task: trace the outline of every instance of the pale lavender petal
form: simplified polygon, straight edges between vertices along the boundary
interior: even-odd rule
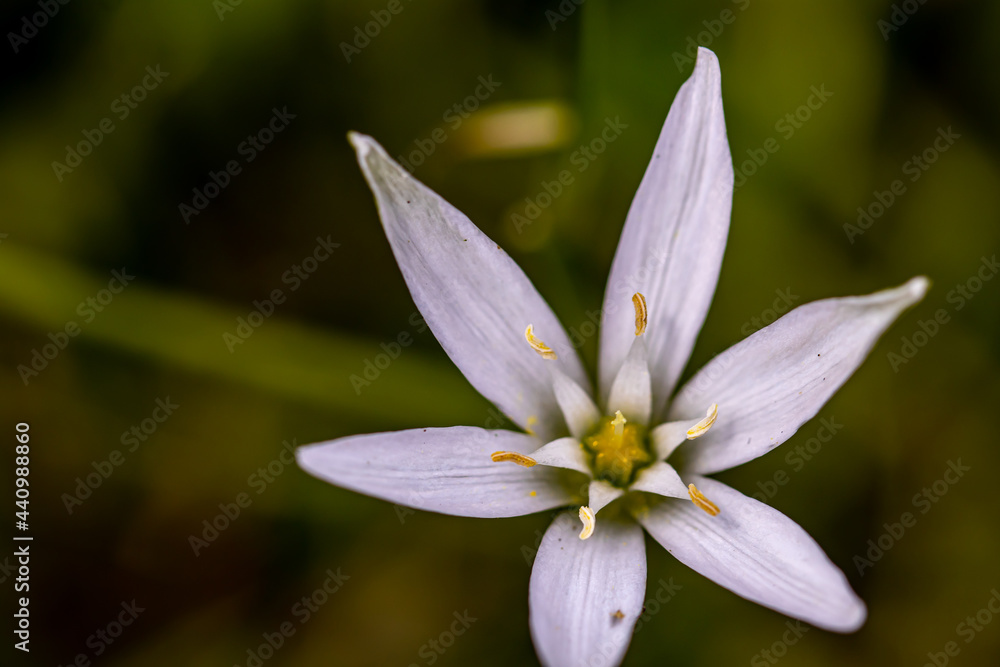
[[[700,419],[688,419],[683,421],[667,422],[659,425],[650,432],[650,438],[654,454],[658,460],[665,460],[682,444],[687,440],[687,431],[699,423]]]
[[[579,440],[594,428],[600,418],[600,414],[588,391],[554,367],[550,367],[556,400],[564,416],[567,425],[572,436]]]
[[[620,410],[628,421],[634,421],[644,426],[649,424],[652,403],[651,392],[651,380],[646,345],[642,337],[635,337],[631,348],[612,385],[607,404],[607,413],[612,414]]]
[[[598,521],[595,533],[587,540],[579,540],[580,523],[574,514],[566,513],[557,518],[545,533],[533,566],[530,581],[529,603],[531,632],[539,658],[545,667],[613,667],[620,664],[628,647],[634,626],[642,610],[646,577],[645,541],[641,529],[635,522]]]
[[[602,396],[607,397],[613,381],[630,348],[634,332],[634,314],[630,299],[635,292],[643,293],[647,301],[648,323],[646,334],[652,380],[654,423],[661,414],[687,361],[708,310],[716,286],[729,227],[733,182],[733,167],[725,129],[718,62],[713,52],[699,47],[695,71],[678,92],[628,214],[610,274],[605,295],[601,330],[599,376]]]
[[[545,440],[566,432],[545,364],[552,363],[587,390],[590,385],[576,352],[554,314],[516,263],[493,241],[483,234],[466,216],[414,178],[388,156],[383,148],[370,137],[354,133],[348,136],[356,150],[362,170],[375,195],[382,223],[391,247],[417,307],[445,351],[473,386],[521,427],[532,430]],[[526,342],[524,334],[526,326],[533,325],[535,334],[557,353],[558,361],[544,361]]]
[[[864,604],[852,590],[843,572],[834,565],[811,537],[798,525],[778,511],[710,478],[690,476],[689,480],[721,509],[719,515],[711,516],[690,502],[668,498],[653,505],[648,512],[637,517],[652,537],[683,563],[724,587],[747,599],[819,627],[838,632],[854,632],[865,622],[867,612]]]
[[[560,470],[539,465],[527,469],[512,462],[492,462],[491,453],[498,451],[511,451],[529,455],[541,444],[535,437],[510,431],[459,426],[447,428],[429,428],[354,436],[301,447],[295,452],[299,466],[312,475],[341,487],[413,508],[453,515],[488,518],[518,516],[572,504],[578,501],[569,488],[561,485]]]
[[[622,489],[616,487],[604,480],[591,480],[588,492],[588,505],[595,515],[602,509],[625,493]]]
[[[580,472],[590,477],[592,473],[587,460],[587,456],[580,442],[571,437],[565,437],[548,443],[531,453],[531,457],[540,465],[570,469]]]
[[[812,418],[853,373],[865,358],[880,336],[904,310],[921,300],[928,286],[927,278],[917,277],[899,287],[860,297],[848,297],[822,300],[799,307],[713,359],[680,390],[670,409],[670,419],[675,420],[697,418],[708,404],[719,403],[719,416],[712,428],[698,439],[683,444],[680,451],[686,456],[685,471],[708,474],[724,470],[759,457],[791,437],[802,424]]]
[[[688,488],[674,468],[668,463],[658,461],[640,471],[629,490],[649,492],[663,496],[685,499],[689,498]]]

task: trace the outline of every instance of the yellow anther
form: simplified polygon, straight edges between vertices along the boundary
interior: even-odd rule
[[[532,348],[534,350],[545,359],[550,360],[558,359],[556,353],[542,341],[533,334],[533,325],[529,324],[525,331],[525,337],[528,343]]]
[[[689,495],[692,502],[701,509],[711,516],[717,516],[720,512],[719,507],[712,502],[700,491],[696,488],[694,484],[689,484],[688,487]]]
[[[594,512],[587,506],[581,506],[579,510],[579,517],[584,527],[578,537],[582,540],[586,540],[593,534],[596,522]]]
[[[614,434],[618,436],[622,435],[626,421],[627,421],[619,409],[615,414],[615,416],[611,423],[614,428]]]
[[[638,292],[633,295],[632,300],[635,310],[635,327],[636,325],[635,335],[640,336],[645,331],[647,323],[647,312],[645,296]]]
[[[511,461],[523,467],[534,467],[537,463],[533,458],[519,453],[506,451],[498,451],[491,454],[491,458],[493,462],[502,462]]]
[[[705,434],[710,429],[717,419],[718,413],[718,404],[713,403],[709,408],[705,417],[691,428],[687,430],[686,435],[687,439],[692,440]]]

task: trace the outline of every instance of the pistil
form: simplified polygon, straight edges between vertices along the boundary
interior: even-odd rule
[[[592,456],[592,467],[595,479],[602,479],[619,488],[627,488],[632,481],[637,470],[651,463],[653,459],[645,443],[645,428],[637,423],[627,421],[619,410],[615,416],[603,419],[594,433],[583,440],[587,450]]]

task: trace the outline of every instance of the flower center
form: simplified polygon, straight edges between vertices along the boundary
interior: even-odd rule
[[[614,417],[606,417],[599,422],[592,434],[583,439],[584,446],[591,457],[591,466],[595,479],[604,480],[619,488],[627,488],[632,482],[638,470],[652,463],[654,459],[647,443],[647,429],[636,422],[627,422],[619,410]]]

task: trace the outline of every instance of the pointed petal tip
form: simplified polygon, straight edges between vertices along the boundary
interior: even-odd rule
[[[903,285],[906,290],[912,299],[912,303],[916,303],[925,296],[931,285],[931,281],[925,276],[916,276]]]
[[[374,138],[352,131],[347,138],[356,150],[359,166],[372,192],[386,236],[418,310],[449,356],[474,387],[522,428],[530,428],[544,441],[561,431],[563,419],[551,385],[538,360],[525,355],[524,341],[511,333],[533,322],[557,356],[560,369],[587,391],[590,385],[576,352],[558,319],[518,265],[462,213],[411,175],[409,168],[396,161]],[[490,351],[489,364],[483,355],[483,349]]]
[[[851,614],[845,617],[844,622],[836,628],[830,628],[834,631],[846,634],[852,633],[857,631],[867,622],[868,612],[866,605],[860,598],[855,597],[856,604]]]
[[[823,622],[817,619],[806,620],[816,627],[832,632],[843,634],[851,634],[861,629],[867,620],[868,614],[867,606],[858,596],[848,589],[851,598],[839,617],[831,617]]]
[[[373,171],[377,169],[380,162],[391,162],[391,158],[388,157],[380,144],[370,136],[350,130],[347,134],[347,138],[349,142],[355,150],[358,162],[370,184],[372,184],[371,180]],[[372,161],[370,157],[382,158],[384,159]]]
[[[713,87],[721,88],[721,73],[720,64],[718,58],[714,52],[703,47],[699,47],[692,78],[696,76],[704,77],[705,81],[713,83]]]
[[[321,454],[323,446],[329,443],[320,442],[297,447],[294,452],[296,463],[300,469],[314,476],[318,477],[322,476],[320,463],[322,458]]]
[[[350,130],[347,134],[348,141],[355,150],[358,161],[361,166],[363,171],[368,175],[370,169],[376,169],[379,164],[384,164],[388,163],[398,166],[386,152],[384,148],[372,136]],[[369,157],[381,158],[373,162]],[[398,171],[402,172],[403,170],[400,166]]]
[[[719,62],[712,50],[699,48],[694,68],[674,99],[646,170],[628,212],[606,287],[601,329],[598,373],[601,396],[605,401],[628,353],[633,340],[632,309],[617,301],[625,294],[642,293],[648,305],[647,328],[642,334],[649,349],[649,366],[652,382],[652,415],[660,419],[689,357],[715,291],[729,228],[734,178],[733,160],[726,133]]]
[[[360,156],[370,150],[371,145],[375,141],[369,136],[352,130],[347,132],[347,138],[350,144],[353,146]]]
[[[651,505],[647,514],[636,517],[650,535],[682,563],[741,597],[824,630],[846,634],[860,629],[867,617],[867,608],[852,588],[846,576],[803,528],[778,511],[711,478],[694,475],[684,480],[694,483],[723,508],[723,514],[713,517],[691,504],[666,500]]]
[[[718,67],[718,59],[715,53],[711,50],[702,46],[698,47],[696,62],[696,67],[702,66],[703,64],[708,65],[714,64]]]
[[[889,306],[895,310],[897,316],[905,310],[920,302],[925,296],[931,285],[931,281],[925,276],[920,275],[912,278],[899,286],[883,289],[865,298],[875,297],[876,301]]]

